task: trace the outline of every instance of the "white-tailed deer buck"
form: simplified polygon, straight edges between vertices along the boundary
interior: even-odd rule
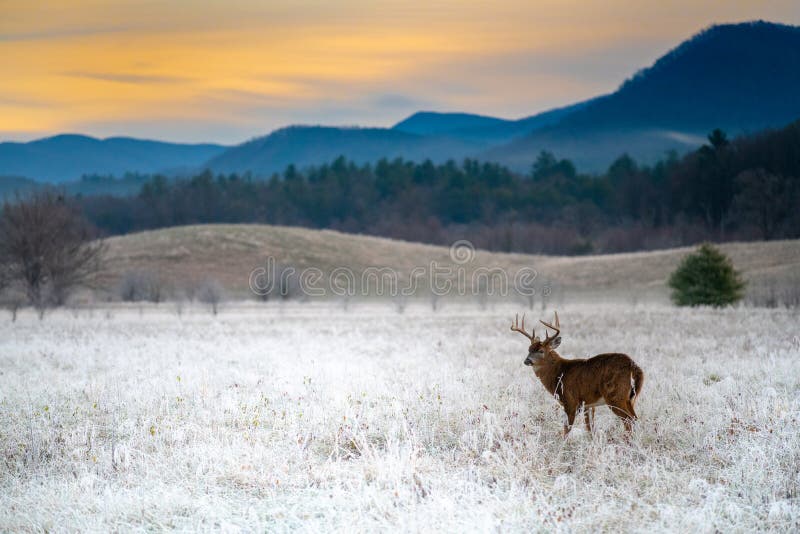
[[[568,421],[564,428],[564,437],[569,432],[579,408],[583,407],[585,423],[588,431],[592,432],[595,406],[606,405],[623,420],[626,431],[631,432],[633,421],[637,418],[634,408],[635,402],[643,386],[644,373],[629,356],[619,353],[600,354],[588,359],[564,359],[555,350],[561,343],[559,318],[556,311],[554,324],[541,321],[544,326],[556,332],[550,337],[545,330],[545,340],[536,337],[533,328],[529,334],[525,331],[524,314],[521,327],[516,316],[510,330],[524,334],[531,341],[524,365],[532,366],[536,375],[550,394],[564,407]]]

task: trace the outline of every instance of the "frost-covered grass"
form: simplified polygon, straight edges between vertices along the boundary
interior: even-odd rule
[[[478,308],[449,306],[435,314],[420,305],[399,316],[390,305],[354,305],[348,313],[330,305],[229,306],[217,318],[198,308],[178,316],[170,306],[54,313],[40,322],[31,315],[0,322],[0,530],[243,529],[247,530],[370,531],[383,530],[508,531],[798,531],[800,522],[800,316],[787,310],[689,310],[655,306],[567,305],[559,310],[563,327],[562,355],[575,357],[607,351],[629,352],[645,371],[646,381],[637,409],[642,419],[626,444],[621,423],[605,408],[599,409],[594,437],[577,426],[567,440],[560,439],[561,411],[524,364],[525,340],[507,330],[515,307]]]

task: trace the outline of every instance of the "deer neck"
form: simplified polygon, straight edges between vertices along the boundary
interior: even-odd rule
[[[548,357],[544,358],[540,363],[534,365],[534,370],[535,374],[550,394],[554,394],[563,374],[563,369],[565,360],[555,351],[551,351]]]

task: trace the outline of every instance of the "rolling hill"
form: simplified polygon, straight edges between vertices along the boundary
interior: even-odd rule
[[[122,176],[126,173],[144,173],[188,171],[201,167],[208,160],[225,149],[222,145],[206,144],[179,144],[119,137],[104,139],[103,140],[81,135],[65,134],[25,143],[13,142],[0,143],[0,174],[22,176],[40,181],[58,183],[78,181],[83,175],[93,174]]]
[[[109,287],[127,270],[144,270],[157,273],[175,287],[210,277],[220,281],[233,295],[246,296],[251,270],[262,266],[269,255],[278,262],[299,269],[315,267],[327,274],[338,267],[346,267],[359,274],[369,267],[389,267],[397,270],[404,281],[416,266],[427,267],[434,261],[441,265],[454,267],[449,248],[332,231],[262,225],[201,225],[176,227],[109,238]],[[666,296],[665,279],[690,248],[680,248],[661,251],[574,257],[476,252],[473,261],[463,264],[468,277],[478,267],[500,267],[512,274],[523,267],[532,267],[538,271],[537,280],[551,282],[571,292],[644,293]],[[747,279],[757,281],[768,280],[778,282],[795,278],[800,270],[800,240],[748,243],[733,243],[720,245]]]

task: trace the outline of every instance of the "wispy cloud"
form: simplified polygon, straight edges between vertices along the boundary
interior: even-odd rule
[[[172,83],[191,81],[193,78],[186,76],[162,75],[155,75],[128,73],[111,73],[93,72],[71,71],[66,71],[61,73],[64,76],[89,79],[103,81],[133,84]]]
[[[83,37],[124,32],[130,29],[124,26],[107,26],[105,27],[81,28],[75,28],[57,29],[14,33],[8,32],[0,32],[0,43],[5,42],[23,42],[28,41],[59,40],[77,37]]]

